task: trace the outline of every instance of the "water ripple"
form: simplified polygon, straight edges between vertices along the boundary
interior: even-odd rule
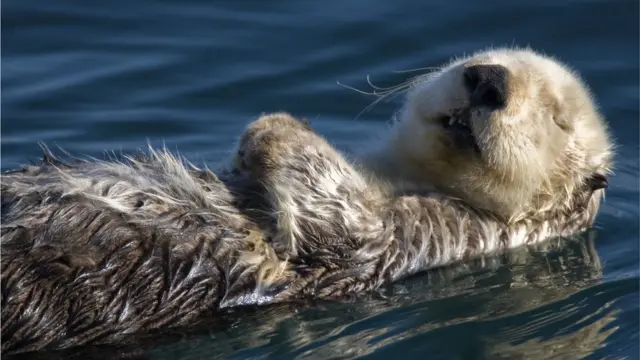
[[[384,129],[402,99],[383,102],[356,118],[375,98],[340,87],[337,82],[367,90],[366,75],[382,86],[395,85],[420,72],[399,74],[393,71],[442,65],[452,57],[492,46],[531,45],[571,64],[589,83],[619,145],[609,190],[597,222],[597,230],[572,241],[509,253],[423,274],[382,291],[351,302],[319,303],[307,308],[288,305],[251,311],[240,311],[207,321],[199,328],[187,333],[177,330],[159,338],[132,337],[133,345],[100,349],[101,355],[85,348],[42,355],[46,358],[137,357],[144,351],[153,359],[248,358],[404,358],[558,358],[638,356],[639,208],[639,52],[638,33],[627,30],[637,24],[638,2],[593,0],[495,1],[492,6],[467,0],[452,0],[447,2],[352,0],[320,2],[203,0],[136,2],[120,0],[86,3],[77,1],[11,0],[3,3],[2,124],[2,169],[6,169],[39,155],[37,140],[59,145],[72,152],[100,157],[104,150],[133,151],[149,142],[178,150],[195,162],[222,162],[245,124],[262,112],[284,110],[309,118],[315,128],[345,152]]]

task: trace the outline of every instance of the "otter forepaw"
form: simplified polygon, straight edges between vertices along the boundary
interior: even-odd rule
[[[249,124],[241,136],[237,149],[234,154],[232,164],[235,170],[260,175],[277,166],[282,157],[292,153],[296,147],[302,143],[301,135],[312,131],[307,122],[299,120],[287,113],[279,112],[260,116],[258,119]]]

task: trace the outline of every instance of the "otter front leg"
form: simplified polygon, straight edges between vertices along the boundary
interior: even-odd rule
[[[262,116],[248,126],[240,139],[234,163],[239,170],[248,172],[264,186],[267,198],[270,204],[275,225],[273,245],[277,252],[285,256],[296,257],[313,253],[319,250],[345,254],[360,248],[364,240],[378,238],[384,227],[376,211],[376,205],[382,198],[380,190],[370,184],[323,138],[317,134],[306,124],[285,113],[275,113]]]

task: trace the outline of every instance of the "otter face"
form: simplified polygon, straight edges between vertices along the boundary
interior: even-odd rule
[[[419,79],[412,87],[391,140],[414,181],[427,182],[443,192],[459,197],[477,207],[489,210],[506,219],[515,219],[527,213],[547,210],[561,206],[570,206],[571,193],[582,183],[594,177],[599,178],[603,187],[611,164],[612,148],[605,124],[595,108],[588,90],[574,73],[556,61],[528,50],[498,49],[479,53],[467,58],[457,60],[441,70]]]

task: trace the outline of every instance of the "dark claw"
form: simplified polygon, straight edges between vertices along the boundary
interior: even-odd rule
[[[589,184],[594,191],[600,189],[604,189],[608,187],[608,182],[607,178],[603,175],[598,173],[594,173],[589,180]]]

